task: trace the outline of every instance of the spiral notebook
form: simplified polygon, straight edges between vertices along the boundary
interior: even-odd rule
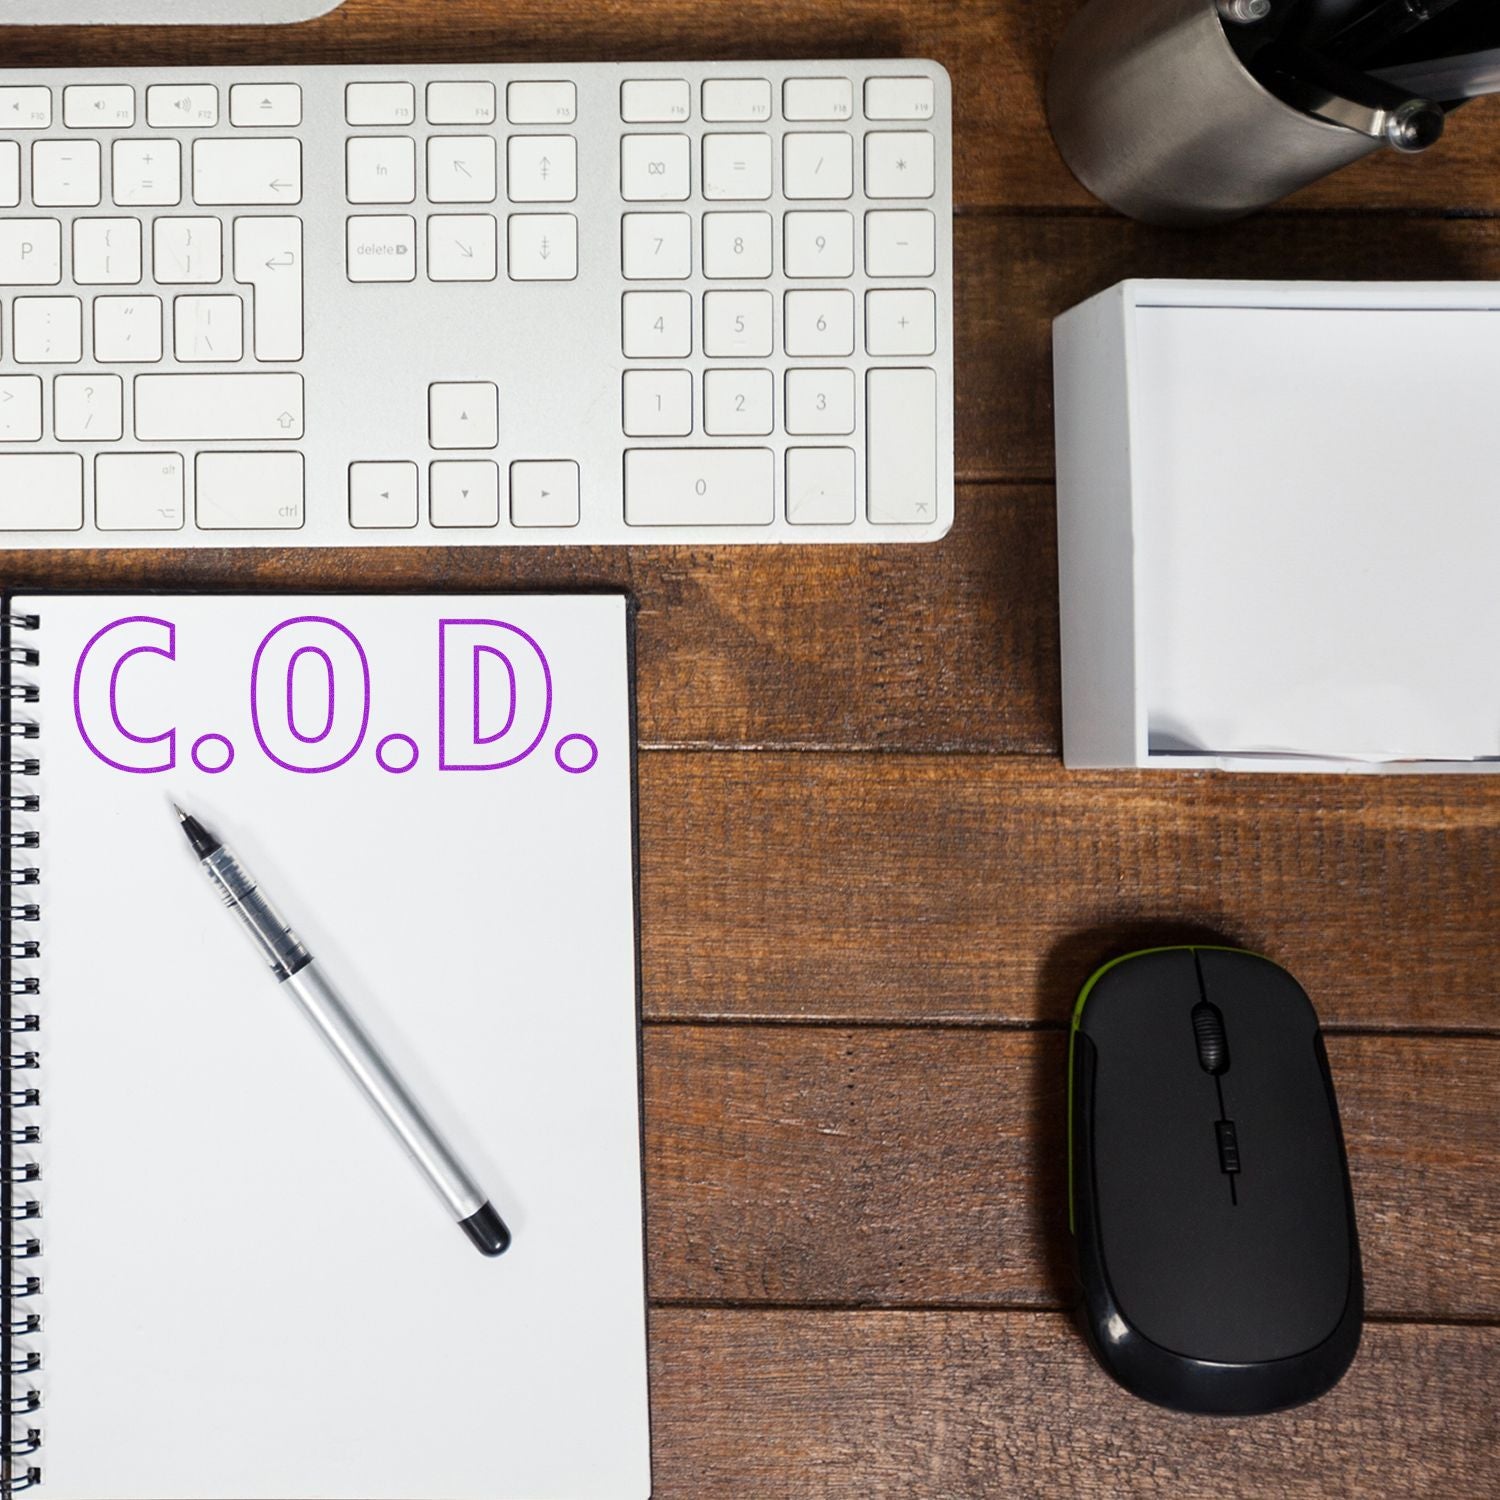
[[[650,1493],[641,1178],[628,613],[623,597],[21,597],[0,604],[0,708],[4,712],[3,1157],[3,1432],[5,1483],[49,1500],[639,1500]],[[202,816],[255,873],[483,1182],[514,1236],[502,1257],[478,1255],[217,902],[171,814],[172,799]]]

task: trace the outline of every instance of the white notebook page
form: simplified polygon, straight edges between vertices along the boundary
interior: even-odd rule
[[[43,1179],[42,1496],[62,1500],[539,1500],[649,1494],[627,618],[621,597],[46,598],[14,602],[40,616],[38,669],[41,766],[40,847]],[[169,797],[191,810],[241,856],[452,1139],[514,1234],[508,1253],[488,1260],[473,1248],[215,898],[170,812]],[[535,750],[503,769],[456,769],[458,763],[524,751],[545,705],[545,678],[521,637],[453,626],[445,680],[448,769],[439,768],[439,620],[505,621],[540,645],[551,673],[550,718]],[[257,646],[283,622],[307,615],[336,620],[364,648],[372,688],[363,742],[336,770],[284,770],[271,756],[333,759],[354,740],[362,691],[357,652],[323,624],[276,633],[265,652],[252,719],[250,681]],[[159,627],[119,626],[94,643],[73,702],[79,654],[102,627],[135,616],[171,622],[174,655],[119,649]],[[291,720],[312,745],[287,736],[289,642],[328,647],[336,693],[316,649],[296,657]],[[171,752],[175,770],[122,772],[101,759]],[[227,771],[207,773],[224,748],[204,734],[224,734],[236,750]]]

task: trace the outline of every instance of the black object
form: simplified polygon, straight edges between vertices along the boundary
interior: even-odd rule
[[[1070,1067],[1070,1195],[1085,1331],[1101,1363],[1126,1389],[1160,1405],[1201,1414],[1255,1414],[1297,1405],[1323,1394],[1343,1376],[1358,1348],[1363,1310],[1362,1273],[1351,1190],[1334,1089],[1315,1012],[1297,981],[1271,961],[1239,950],[1183,947],[1137,953],[1103,968],[1084,989],[1074,1016]]]
[[[468,1217],[458,1221],[474,1245],[483,1253],[489,1256],[499,1256],[509,1247],[511,1240],[510,1232],[497,1212],[487,1200],[481,1207]]]

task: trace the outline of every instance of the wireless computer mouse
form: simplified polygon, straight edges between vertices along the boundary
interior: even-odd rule
[[[1181,946],[1134,954],[1099,969],[1080,994],[1073,1018],[1070,1055],[1070,1208],[1088,1338],[1107,1371],[1135,1395],[1180,1411],[1223,1414],[1263,1413],[1310,1400],[1331,1388],[1348,1368],[1358,1347],[1363,1307],[1362,1273],[1352,1198],[1336,1099],[1317,1017],[1303,989],[1284,969],[1247,951]]]

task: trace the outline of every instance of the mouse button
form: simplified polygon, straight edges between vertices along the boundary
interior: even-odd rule
[[[1309,997],[1292,975],[1273,962],[1248,952],[1202,950],[1197,955],[1204,999],[1213,1004],[1222,1015],[1234,1065],[1238,1064],[1238,1049],[1243,1028],[1265,1034],[1268,1039],[1293,1049],[1317,1031],[1318,1019]]]
[[[1099,975],[1089,991],[1077,1025],[1105,1052],[1119,1045],[1132,1052],[1157,1044],[1181,1010],[1183,1014],[1201,998],[1192,950],[1170,949],[1136,955],[1115,964]]]

